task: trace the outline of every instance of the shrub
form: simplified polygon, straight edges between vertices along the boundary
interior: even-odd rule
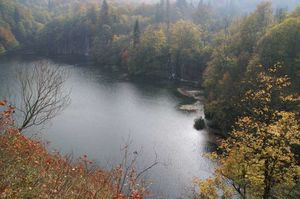
[[[74,198],[97,199],[109,198],[120,199],[142,199],[144,195],[148,194],[147,190],[142,186],[140,181],[137,178],[141,175],[135,171],[135,166],[128,167],[127,165],[121,165],[110,171],[105,171],[98,167],[84,155],[77,160],[72,161],[71,156],[63,156],[58,153],[49,153],[46,148],[46,145],[42,142],[30,139],[20,133],[20,131],[14,127],[12,116],[15,108],[8,105],[6,101],[0,101],[0,194],[0,198]],[[126,190],[121,188],[126,183],[130,185]],[[125,166],[126,166],[126,172],[123,171]]]
[[[205,128],[205,120],[201,117],[197,119],[196,119],[194,124],[194,128],[197,130],[201,130]]]

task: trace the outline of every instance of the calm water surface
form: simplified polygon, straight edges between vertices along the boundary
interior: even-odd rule
[[[212,164],[201,155],[208,150],[211,138],[206,131],[197,131],[193,129],[193,119],[204,113],[192,114],[187,114],[177,110],[176,106],[183,100],[174,94],[174,89],[149,82],[135,83],[120,80],[102,71],[91,63],[84,61],[58,61],[51,60],[52,63],[58,63],[69,70],[71,74],[66,85],[71,91],[71,103],[66,110],[48,124],[40,131],[43,138],[51,142],[51,147],[59,150],[63,153],[73,153],[76,157],[86,154],[103,167],[110,168],[120,162],[122,156],[121,149],[129,137],[132,141],[131,150],[141,151],[138,164],[140,169],[150,164],[155,158],[155,153],[157,153],[160,164],[148,172],[147,177],[153,182],[152,189],[156,197],[162,194],[164,198],[179,198],[183,196],[187,189],[191,187],[193,177],[205,178],[212,173]],[[6,87],[14,82],[14,74],[17,68],[30,66],[33,61],[40,60],[45,58],[23,58],[15,57],[5,57],[0,59],[0,96],[7,96]]]

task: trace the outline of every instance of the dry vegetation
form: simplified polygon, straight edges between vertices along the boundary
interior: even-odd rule
[[[146,189],[142,186],[138,185],[138,174],[134,168],[133,164],[126,165],[121,164],[110,171],[105,171],[95,166],[92,161],[88,160],[86,155],[73,162],[69,156],[64,157],[58,153],[54,153],[50,154],[47,150],[43,142],[29,139],[22,135],[14,126],[12,118],[14,107],[8,105],[6,101],[0,101],[0,188],[0,198],[89,198],[93,199],[112,198],[130,198],[139,199],[144,197],[147,193]],[[119,189],[125,185],[126,188]]]

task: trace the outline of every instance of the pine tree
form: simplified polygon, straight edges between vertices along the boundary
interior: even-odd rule
[[[135,48],[139,43],[140,41],[140,31],[139,24],[139,20],[137,19],[135,23],[134,28],[133,37],[134,35],[133,42]]]
[[[185,0],[177,0],[176,2],[176,6],[179,8],[184,9],[182,8],[187,8],[188,6],[187,1]]]
[[[204,1],[202,0],[200,0],[198,5],[198,9],[203,7],[204,5]]]
[[[109,24],[109,6],[106,0],[104,0],[102,4],[100,16],[102,26],[104,24]]]
[[[15,8],[14,18],[16,23],[20,22],[21,18],[20,13],[18,8]]]
[[[275,14],[275,18],[277,21],[277,22],[281,23],[285,18],[287,15],[287,8],[277,8]]]
[[[160,3],[157,3],[156,6],[155,21],[158,23],[160,23],[164,21],[164,16],[165,18],[164,14],[165,8],[165,1],[163,0],[161,0]]]
[[[54,9],[54,4],[52,0],[48,0],[48,11],[52,11],[53,7]]]
[[[166,3],[166,17],[167,29],[169,32],[170,24],[170,0],[167,0]]]

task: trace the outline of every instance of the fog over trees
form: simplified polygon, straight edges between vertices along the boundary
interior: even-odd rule
[[[300,198],[300,133],[299,129],[300,113],[299,99],[300,81],[300,0],[275,0],[271,1],[251,0],[130,0],[0,0],[0,56],[11,54],[35,55],[47,57],[68,56],[75,58],[81,57],[92,62],[97,69],[116,74],[123,80],[140,82],[148,79],[151,85],[162,79],[163,85],[167,82],[175,86],[182,85],[191,89],[191,94],[183,89],[176,89],[183,95],[192,98],[203,106],[205,118],[197,118],[195,127],[200,130],[207,126],[222,136],[222,140],[217,142],[216,152],[209,155],[210,159],[216,162],[214,176],[205,180],[201,179],[194,180],[197,188],[194,198],[235,198]],[[55,69],[46,62],[36,67],[33,73],[24,71],[19,79],[24,103],[21,111],[25,119],[19,128],[21,130],[41,124],[57,115],[69,101],[69,95],[63,91],[65,78],[59,69]],[[0,101],[0,106],[6,107],[8,111],[0,112],[0,129],[6,129],[1,124],[15,125],[11,119],[14,108],[5,101]],[[146,189],[141,193],[135,193],[133,189],[125,196],[119,186],[117,195],[112,198],[145,198]],[[91,190],[92,198],[98,198],[99,190]]]

